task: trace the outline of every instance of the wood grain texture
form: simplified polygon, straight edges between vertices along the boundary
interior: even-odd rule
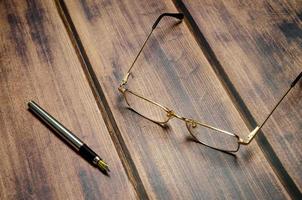
[[[84,0],[78,1],[65,0],[70,15],[92,67],[102,88],[99,92],[103,92],[107,100],[113,116],[111,122],[117,124],[117,133],[121,135],[129,151],[148,194],[149,198],[168,199],[207,199],[211,198],[224,199],[285,199],[289,197],[270,166],[256,142],[251,143],[247,148],[242,148],[235,157],[205,147],[192,141],[183,123],[173,120],[169,122],[169,128],[164,129],[128,110],[117,89],[121,79],[131,63],[151,28],[153,21],[163,12],[177,12],[172,2],[168,1],[88,1]],[[130,81],[130,88],[148,97],[174,109],[183,115],[201,120],[244,136],[249,131],[240,116],[185,23],[176,26],[173,20],[166,19],[161,23],[152,36],[142,55],[138,60]]]
[[[53,1],[9,1],[0,2],[0,109],[0,155],[1,159],[0,166],[0,199],[133,199],[137,196],[126,174],[106,127],[87,80]],[[34,100],[76,134],[108,162],[112,171],[109,177],[104,176],[100,171],[90,165],[66,145],[26,109],[28,100]]]
[[[223,69],[249,111],[258,124],[262,123],[277,102],[289,87],[294,78],[302,71],[302,1],[218,1],[214,0],[202,1],[185,1],[184,3],[195,22],[216,55]],[[272,147],[273,150],[279,158],[282,164],[300,190],[302,191],[302,118],[302,96],[301,85],[301,81],[291,92],[263,128],[264,135]],[[265,152],[268,149],[264,146],[262,146]]]

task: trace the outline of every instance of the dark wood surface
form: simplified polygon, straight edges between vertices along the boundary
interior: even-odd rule
[[[275,198],[283,196],[277,188],[279,184],[273,175],[272,169],[267,162],[257,144],[253,142],[248,148],[244,148],[237,154],[237,158],[217,152],[190,141],[185,125],[177,121],[171,120],[169,129],[164,129],[150,122],[127,110],[117,90],[118,85],[150,30],[152,24],[158,15],[163,11],[177,12],[172,2],[148,1],[126,1],[122,3],[118,1],[107,2],[94,2],[66,1],[66,4],[79,37],[100,85],[108,103],[118,129],[116,134],[121,134],[132,158],[148,196],[154,198],[205,198],[213,196],[221,197],[230,195],[230,198],[237,194],[239,198],[248,194],[258,198],[268,198],[272,194]],[[235,108],[187,27],[185,23],[175,26],[172,20],[165,20],[155,32],[134,69],[134,78],[130,80],[130,88],[166,105],[173,108],[182,115],[195,118],[243,135],[249,132]],[[269,182],[256,187],[252,183],[263,182],[263,178]]]
[[[216,66],[217,70],[225,77],[221,79],[230,79],[226,84],[230,90],[232,86],[239,93],[234,95],[239,102],[238,107],[250,124],[261,124],[279,99],[280,99],[296,76],[302,71],[302,1],[224,1],[208,0],[210,1],[184,1],[184,5],[192,17],[191,26],[195,23],[216,55],[222,67]],[[300,82],[291,92],[263,128],[263,134],[257,138],[258,144],[266,144],[266,139],[271,147],[267,145],[261,145],[264,151],[270,152],[278,157],[281,162],[278,168],[284,167],[297,186],[302,190],[302,151],[302,91]]]
[[[1,131],[0,148],[0,199],[114,199],[135,199],[135,191],[126,174],[104,122],[82,68],[58,13],[54,1],[29,1],[21,3],[16,1],[0,1],[1,26],[0,33],[0,122]],[[76,154],[72,149],[67,146],[27,110],[27,104],[28,100],[34,100],[81,138],[105,159],[110,165],[112,172],[108,178]]]
[[[162,12],[186,12],[186,21],[178,24],[169,19],[163,20],[155,31],[133,69],[133,76],[129,81],[130,88],[171,108],[183,116],[190,117],[245,136],[256,122],[261,122],[293,78],[301,69],[301,39],[298,28],[286,34],[275,27],[283,20],[289,23],[299,15],[300,4],[275,4],[268,2],[272,13],[268,15],[260,2],[254,9],[245,4],[212,2],[149,0],[137,1],[128,0],[124,1],[61,0],[51,1],[4,1],[0,2],[0,126],[1,133],[0,146],[0,199],[213,199],[298,199],[301,194],[301,90],[301,83],[292,91],[268,123],[259,138],[233,155],[212,150],[193,141],[183,122],[174,119],[169,122],[169,127],[165,129],[141,117],[128,109],[117,89],[120,81],[140,48],[154,21]],[[106,177],[83,160],[31,114],[27,111],[26,101],[34,99],[86,142],[108,162],[111,170],[110,177]],[[295,19],[293,27],[300,27],[301,22]],[[218,17],[222,9],[228,10],[225,15]],[[235,29],[240,29],[243,33],[235,34]],[[254,11],[259,7],[259,13]],[[256,37],[259,41],[254,43]]]

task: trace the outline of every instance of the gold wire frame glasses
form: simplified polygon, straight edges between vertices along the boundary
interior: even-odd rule
[[[237,135],[196,120],[184,117],[177,114],[172,110],[154,101],[142,96],[137,93],[132,91],[127,88],[128,79],[131,74],[131,70],[146,44],[152,33],[159,23],[162,18],[166,16],[182,20],[185,16],[181,13],[162,13],[157,19],[153,25],[151,30],[149,34],[145,40],[141,48],[135,58],[129,69],[123,79],[118,89],[122,94],[129,108],[138,114],[147,119],[162,126],[166,126],[167,123],[170,119],[175,118],[184,121],[189,132],[193,137],[196,140],[200,143],[214,149],[223,151],[228,152],[238,152],[240,145],[248,145],[253,139],[269,118],[284,98],[296,84],[302,76],[302,72],[297,76],[288,89],[275,106],[260,126],[256,126],[254,130],[249,133],[246,138],[241,138]]]

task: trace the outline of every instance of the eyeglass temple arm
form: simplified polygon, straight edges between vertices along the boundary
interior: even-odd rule
[[[250,143],[257,134],[259,131],[264,125],[276,109],[285,97],[290,91],[298,82],[301,78],[302,76],[302,72],[300,72],[300,73],[291,84],[290,87],[281,98],[276,104],[272,110],[260,126],[257,126],[254,130],[250,132],[246,139],[241,139],[241,137],[239,142],[244,145],[246,145]]]
[[[157,26],[163,17],[167,16],[168,17],[172,17],[181,20],[185,17],[184,16],[182,13],[163,13],[157,18],[152,27],[152,29],[148,35],[141,48],[135,58],[127,72],[123,79],[121,83],[121,85],[125,85],[126,84],[131,73],[130,72],[139,56],[141,53],[143,49],[150,37],[153,31]]]
[[[181,13],[164,13],[160,15],[154,23],[152,27],[152,30],[154,30],[157,26],[163,17],[167,16],[170,17],[176,18],[180,20],[182,20],[184,17],[185,16]]]

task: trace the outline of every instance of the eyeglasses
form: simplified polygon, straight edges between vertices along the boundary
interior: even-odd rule
[[[126,102],[130,109],[145,118],[164,127],[170,119],[175,118],[180,120],[184,122],[187,128],[189,133],[200,143],[214,149],[227,152],[238,152],[240,145],[248,145],[253,139],[269,118],[284,98],[296,84],[302,76],[302,71],[292,83],[289,88],[275,106],[260,126],[256,126],[256,128],[249,133],[246,138],[241,138],[235,134],[198,121],[197,120],[184,117],[177,114],[171,109],[160,104],[148,98],[142,96],[137,93],[132,91],[127,88],[128,79],[131,74],[131,70],[138,58],[150,37],[152,33],[159,23],[163,17],[170,17],[175,18],[181,21],[185,16],[181,13],[162,13],[157,19],[153,25],[151,31],[145,40],[141,48],[135,58],[129,69],[123,79],[118,89],[123,95]]]

